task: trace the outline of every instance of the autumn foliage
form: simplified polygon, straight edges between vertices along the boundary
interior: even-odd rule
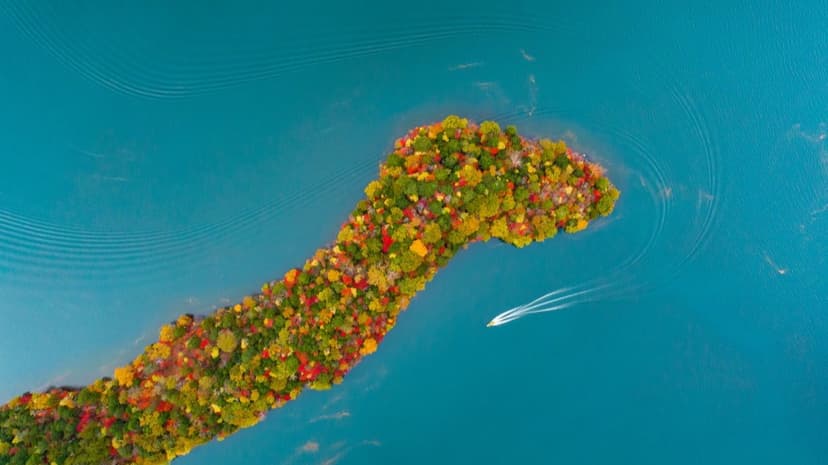
[[[474,242],[495,238],[519,247],[554,236],[560,230],[574,232],[584,229],[593,218],[611,213],[619,194],[596,164],[591,163],[559,141],[528,141],[511,126],[504,131],[494,122],[483,122],[478,126],[454,115],[439,123],[414,128],[394,143],[394,148],[339,231],[333,244],[316,252],[302,267],[288,270],[280,280],[264,284],[258,294],[200,319],[187,314],[160,329],[159,338],[129,364],[115,370],[113,379],[105,378],[79,389],[57,388],[41,393],[25,393],[0,408],[0,464],[163,464],[203,443],[257,423],[266,412],[296,398],[304,387],[327,389],[340,382],[360,358],[374,352],[417,292],[461,249]]]

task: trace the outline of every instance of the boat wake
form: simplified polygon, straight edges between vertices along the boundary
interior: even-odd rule
[[[594,287],[578,291],[571,287],[564,288],[550,292],[528,303],[513,308],[503,312],[494,317],[487,325],[487,327],[500,326],[532,314],[545,313],[565,309],[590,300],[589,296],[599,290],[610,287],[608,283],[603,285]]]
[[[533,83],[528,100],[532,111],[509,111],[497,114],[496,119],[529,127],[533,123],[545,131],[556,126],[571,139],[577,138],[567,121],[583,120],[588,132],[583,142],[573,142],[597,161],[612,171],[623,194],[613,219],[596,222],[587,234],[613,221],[620,232],[618,237],[606,239],[614,242],[614,249],[624,251],[603,266],[601,276],[574,283],[558,283],[558,289],[543,295],[528,303],[511,308],[497,315],[486,326],[499,326],[533,314],[552,312],[591,302],[629,298],[666,288],[675,283],[704,250],[720,221],[722,191],[720,153],[717,134],[708,121],[710,117],[702,110],[707,108],[702,96],[667,72],[658,78],[659,86],[643,88],[633,79],[626,83],[631,97],[629,117],[623,124],[600,115],[583,116],[579,107],[566,106],[566,100],[554,99],[554,106],[545,104],[546,96],[539,92],[542,77],[533,75]],[[662,137],[667,131],[663,121],[654,115],[653,108],[676,115],[669,124],[682,126],[683,131],[671,132],[669,138]],[[683,153],[682,157],[657,155],[666,151]],[[628,209],[626,205],[635,205],[635,210]]]

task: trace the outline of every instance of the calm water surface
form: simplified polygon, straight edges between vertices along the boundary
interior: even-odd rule
[[[828,464],[828,264],[828,11],[821,2],[594,2],[365,2],[217,5],[151,2],[132,9],[109,2],[26,2],[2,0],[0,4],[0,149],[0,401],[49,384],[84,384],[133,358],[164,323],[183,312],[204,313],[248,294],[330,241],[395,139],[411,126],[441,119],[448,113],[515,124],[526,135],[562,138],[604,165],[623,193],[614,215],[583,232],[519,250],[492,242],[461,253],[418,297],[379,350],[330,392],[308,392],[258,425],[176,461],[182,464],[612,464]],[[550,291],[567,287],[570,308],[487,329],[491,316]]]

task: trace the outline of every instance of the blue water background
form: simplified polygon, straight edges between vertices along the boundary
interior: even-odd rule
[[[48,385],[85,384],[133,358],[154,337],[159,326],[183,312],[203,313],[241,298],[330,242],[396,137],[414,125],[435,121],[450,113],[514,124],[527,136],[562,138],[604,165],[623,194],[612,217],[594,223],[587,231],[518,250],[501,244],[478,245],[460,254],[414,301],[377,353],[367,358],[330,392],[307,392],[254,428],[196,450],[179,464],[660,464],[828,464],[828,139],[828,11],[817,1],[665,2],[290,2],[206,3],[184,2],[26,2],[4,0],[0,4],[0,157],[0,401]],[[494,314],[563,287],[567,310],[528,317],[494,329],[483,326]]]

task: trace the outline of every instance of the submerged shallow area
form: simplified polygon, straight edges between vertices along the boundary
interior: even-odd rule
[[[513,125],[504,130],[490,120],[478,125],[451,114],[441,122],[414,128],[395,142],[393,151],[380,167],[379,178],[365,187],[365,196],[342,225],[334,243],[317,251],[302,267],[288,270],[281,279],[264,284],[260,293],[203,318],[185,314],[160,330],[158,341],[150,345],[130,364],[116,369],[113,378],[100,379],[83,388],[54,388],[41,393],[25,393],[0,408],[0,460],[4,463],[165,463],[214,438],[222,439],[240,428],[252,426],[268,411],[296,398],[305,386],[321,391],[341,382],[346,374],[361,358],[374,352],[412,299],[457,252],[472,243],[495,238],[518,247],[553,237],[561,230],[572,233],[585,229],[591,220],[611,213],[620,194],[597,164],[591,163],[560,141],[532,141],[520,136]]]

